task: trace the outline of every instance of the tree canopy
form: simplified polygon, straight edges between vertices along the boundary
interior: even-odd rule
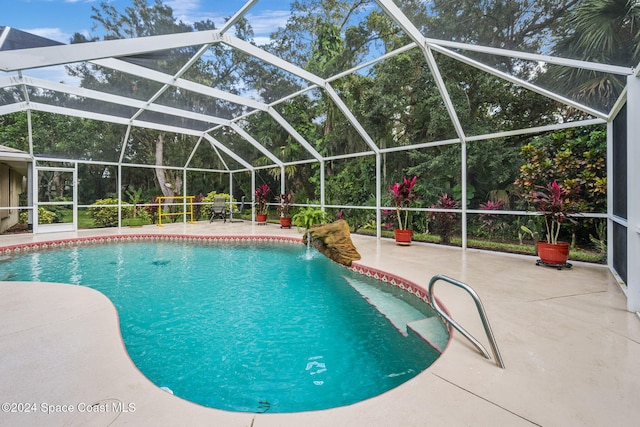
[[[552,138],[553,131],[474,138],[489,134],[591,118],[589,111],[565,105],[536,87],[555,88],[574,100],[598,108],[613,104],[621,92],[621,76],[574,69],[559,62],[551,65],[518,56],[503,55],[495,50],[465,52],[459,45],[425,50],[412,45],[412,31],[393,19],[373,0],[298,0],[291,2],[291,14],[285,26],[274,29],[269,41],[258,47],[289,62],[294,68],[284,69],[265,56],[257,57],[226,43],[174,48],[120,58],[128,66],[110,67],[98,60],[67,64],[68,73],[82,88],[140,100],[144,106],[125,106],[47,89],[28,88],[31,100],[51,105],[83,108],[90,111],[205,132],[209,138],[166,130],[124,125],[63,116],[43,111],[34,111],[34,146],[43,154],[64,154],[78,159],[150,166],[143,170],[128,167],[123,186],[145,189],[145,196],[181,194],[186,164],[189,192],[229,191],[229,182],[203,170],[222,171],[245,168],[239,158],[256,168],[258,183],[277,188],[282,184],[280,169],[274,159],[285,163],[285,186],[296,193],[296,201],[319,200],[321,174],[325,172],[328,204],[372,206],[377,192],[375,152],[382,153],[382,189],[408,175],[417,175],[418,206],[432,207],[442,193],[454,193],[463,180],[463,162],[470,192],[469,207],[476,208],[500,192],[513,194],[523,166],[533,164],[526,148]],[[424,1],[408,0],[398,6],[416,28],[428,38],[538,54],[554,53],[560,56],[630,67],[639,61],[638,6],[625,0],[552,0]],[[171,7],[160,1],[135,0],[121,11],[107,1],[93,7],[92,18],[101,37],[75,34],[70,43],[77,43],[217,30],[210,20],[184,24],[175,17]],[[0,143],[25,149],[26,118],[23,113],[0,116]],[[239,41],[255,47],[254,31],[248,18],[236,20],[232,32]],[[131,74],[134,65],[190,84],[173,85]],[[88,200],[104,197],[109,190],[97,184],[105,175],[103,166],[96,165],[92,174],[95,193]],[[236,176],[235,192],[250,196],[251,183],[248,176]],[[18,87],[0,91],[3,105],[22,99]],[[194,114],[177,119],[169,114],[170,108]],[[576,139],[591,141],[590,133],[603,130],[598,125]],[[304,71],[318,77],[325,85],[307,82]],[[323,172],[314,160],[314,151],[325,159]],[[226,97],[205,96],[204,89],[214,89]],[[599,168],[590,179],[606,179]],[[382,54],[384,59],[359,67]],[[158,105],[155,111],[144,107],[150,104]],[[250,111],[254,101],[261,108]],[[461,155],[465,143],[466,159]]]

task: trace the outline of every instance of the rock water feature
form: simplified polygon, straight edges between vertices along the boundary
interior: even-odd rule
[[[309,246],[312,246],[329,258],[336,262],[350,267],[353,261],[362,259],[360,255],[353,244],[350,235],[349,224],[344,220],[338,220],[332,223],[315,225],[309,228],[303,238],[303,242]]]

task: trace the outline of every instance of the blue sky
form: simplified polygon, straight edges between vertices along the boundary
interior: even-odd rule
[[[9,26],[62,42],[66,44],[75,32],[91,35],[91,6],[99,7],[102,0],[3,0],[0,9],[0,26]],[[164,4],[173,7],[175,17],[187,23],[211,19],[219,29],[225,18],[230,16],[242,7],[246,2],[245,0],[164,0]],[[284,26],[289,15],[289,0],[259,0],[247,16],[254,29],[257,44],[261,44],[261,38],[265,37],[279,26]],[[131,5],[131,0],[107,0],[120,11]],[[155,0],[147,0],[151,3]]]

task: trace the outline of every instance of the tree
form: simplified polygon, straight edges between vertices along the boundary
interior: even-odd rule
[[[329,77],[350,68],[369,53],[369,43],[376,37],[366,25],[367,21],[368,5],[374,3],[370,0],[349,1],[337,0],[293,1],[292,8],[292,15],[285,28],[281,29],[274,34],[268,49],[321,77]],[[316,128],[311,132],[306,132],[318,152],[326,157],[360,150],[364,146],[363,140],[330,97],[325,91],[321,91],[310,103],[305,103],[306,112],[295,114],[307,116]],[[353,107],[360,101],[352,89],[358,86],[358,76],[349,75],[331,84],[348,107]],[[328,162],[326,169],[327,176],[331,177],[335,174],[333,162]],[[297,142],[287,139],[287,144],[297,144]],[[321,127],[321,134],[316,134],[316,129]]]
[[[580,0],[484,0],[479,2],[475,0],[434,0],[432,9],[433,19],[429,21],[426,30],[430,36],[459,42],[503,48],[537,52],[549,43],[551,32],[557,27],[558,23]]]
[[[101,3],[99,7],[92,7],[92,18],[103,30],[105,40],[216,29],[211,21],[198,22],[192,26],[176,21],[171,8],[158,0],[149,6],[146,0],[133,0],[132,5],[120,12],[108,2]],[[182,166],[195,145],[195,140],[187,136],[146,129],[134,129],[127,143],[128,147],[125,151],[125,160],[135,163],[156,165],[155,172],[158,185],[164,196],[180,195],[182,188],[182,173],[162,168],[170,160],[171,165]],[[83,87],[118,93],[133,94],[136,99],[149,100],[162,88],[161,84],[143,79],[111,69],[85,63],[68,68],[71,75],[80,78]],[[233,92],[241,75],[239,71],[243,55],[216,43],[209,54],[205,55],[183,76],[193,81]],[[230,117],[232,113],[240,111],[242,107],[226,102],[207,102],[197,93],[169,88],[162,93],[160,103],[217,117]],[[197,47],[186,47],[165,52],[126,58],[131,62],[147,67],[160,69],[169,74],[174,74],[197,53]],[[145,119],[162,123],[173,123],[179,127],[190,127],[186,120],[176,123],[176,118],[145,112]],[[239,24],[241,36],[250,36],[252,32],[245,20]],[[79,43],[97,39],[97,36],[89,39],[80,34],[75,34],[72,42]]]
[[[556,35],[557,42],[553,49],[554,54],[598,63],[628,66],[636,66],[640,60],[640,5],[634,0],[585,0],[576,7],[568,18],[564,20]],[[589,70],[552,66],[544,78],[545,82],[558,91],[574,96],[577,100],[600,108],[609,109],[617,99],[626,83],[623,76],[596,72]]]

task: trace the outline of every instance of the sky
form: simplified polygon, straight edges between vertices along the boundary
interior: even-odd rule
[[[0,26],[8,26],[68,44],[74,32],[82,33],[88,36],[97,34],[92,30],[91,7],[99,7],[100,3],[107,1],[120,12],[132,4],[132,0],[2,0],[0,6]],[[189,24],[208,19],[216,23],[216,28],[220,28],[226,17],[230,17],[245,4],[246,0],[164,0],[164,4],[173,8],[175,18]],[[256,43],[261,44],[269,34],[280,26],[284,26],[289,15],[289,0],[259,0],[246,16],[254,29]],[[150,5],[155,0],[147,0]]]

